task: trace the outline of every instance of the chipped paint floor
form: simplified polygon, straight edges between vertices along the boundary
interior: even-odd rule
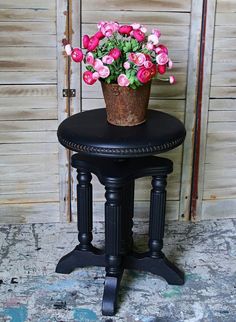
[[[133,271],[125,271],[120,291],[118,312],[115,317],[102,317],[101,312],[101,302],[103,291],[104,275],[104,269],[96,267],[79,269],[68,275],[54,273],[55,267],[60,257],[73,249],[77,242],[76,224],[48,224],[6,225],[0,226],[0,240],[1,244],[0,265],[0,321],[25,322],[25,321],[42,322],[58,321],[63,322],[76,321],[85,322],[89,321],[166,322],[186,321],[191,322],[199,321],[210,322],[236,322],[236,253],[235,232],[236,220],[227,219],[214,221],[203,221],[199,223],[190,223],[170,222],[166,224],[165,245],[164,250],[168,258],[172,260],[180,268],[186,272],[186,283],[182,286],[170,286],[162,279],[148,273]],[[147,241],[147,225],[135,223],[135,238],[137,246],[140,250]],[[103,244],[104,230],[102,223],[95,223],[94,243],[99,246]],[[136,233],[139,226],[139,234]]]

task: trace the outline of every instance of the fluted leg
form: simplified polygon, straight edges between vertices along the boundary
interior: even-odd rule
[[[61,273],[67,274],[72,272],[75,268],[80,267],[91,266],[89,265],[104,266],[105,264],[105,260],[103,252],[96,248],[92,246],[92,238],[93,240],[92,232],[92,188],[91,181],[92,177],[89,172],[77,169],[78,174],[77,177],[78,181],[77,188],[77,215],[78,236],[79,244],[73,251],[61,258],[56,268],[56,272]]]
[[[116,310],[117,298],[119,287],[120,281],[122,277],[123,272],[123,268],[121,254],[121,232],[122,199],[122,188],[113,186],[112,187],[106,186],[106,191],[105,195],[106,199],[105,208],[105,242],[106,264],[106,274],[104,290],[102,307],[102,311],[103,315],[114,315]]]
[[[122,202],[123,208],[121,221],[122,219],[122,231],[121,250],[121,254],[125,254],[129,253],[132,249],[133,245],[133,232],[132,230],[133,226],[134,204],[134,181],[132,181],[125,185],[123,189]]]

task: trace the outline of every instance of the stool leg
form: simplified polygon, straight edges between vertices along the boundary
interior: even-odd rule
[[[150,257],[157,260],[158,263],[152,267],[150,271],[154,273],[161,276],[170,284],[176,285],[180,285],[184,283],[184,274],[176,267],[172,263],[168,261],[164,254],[162,253],[164,232],[165,219],[166,197],[166,192],[165,188],[167,183],[166,180],[166,174],[161,176],[153,176],[152,183],[151,199],[150,210],[149,233],[149,241]]]
[[[121,230],[122,222],[121,224],[122,206],[122,189],[118,187],[111,186],[113,187],[106,186],[106,191],[105,195],[106,199],[105,208],[105,242],[106,264],[106,274],[104,290],[102,305],[102,315],[114,315],[116,308],[117,298],[119,287],[123,272],[122,260],[120,252],[121,252]]]
[[[125,185],[123,189],[123,196],[122,194],[123,203],[122,201],[123,206],[122,225],[122,235],[121,248],[121,252],[122,254],[126,254],[130,252],[132,250],[133,246],[133,232],[132,230],[133,226],[134,204],[134,181],[132,181]]]
[[[78,169],[77,170],[78,173],[77,178],[78,182],[77,187],[77,217],[78,219],[77,224],[79,233],[78,234],[79,245],[71,252],[61,258],[57,265],[56,270],[57,273],[62,273],[67,274],[71,273],[74,269],[78,267],[95,266],[105,266],[105,258],[104,253],[100,250],[94,247],[91,242],[93,238],[92,233],[92,188],[91,181],[92,177],[90,172]]]
[[[92,177],[89,172],[82,171],[78,169],[77,172],[78,173],[77,178],[78,182],[77,189],[77,224],[79,233],[78,238],[80,243],[78,246],[79,250],[87,251],[91,249],[92,245],[91,243],[93,238],[92,233],[92,188],[91,181]]]

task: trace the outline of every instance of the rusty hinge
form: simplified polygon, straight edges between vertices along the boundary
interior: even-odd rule
[[[76,95],[76,90],[74,89],[63,89],[62,94],[63,92],[63,97],[75,97]]]

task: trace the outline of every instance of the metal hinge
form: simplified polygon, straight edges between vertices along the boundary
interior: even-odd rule
[[[74,89],[63,89],[62,94],[63,92],[63,97],[75,97],[76,95],[76,90]]]

